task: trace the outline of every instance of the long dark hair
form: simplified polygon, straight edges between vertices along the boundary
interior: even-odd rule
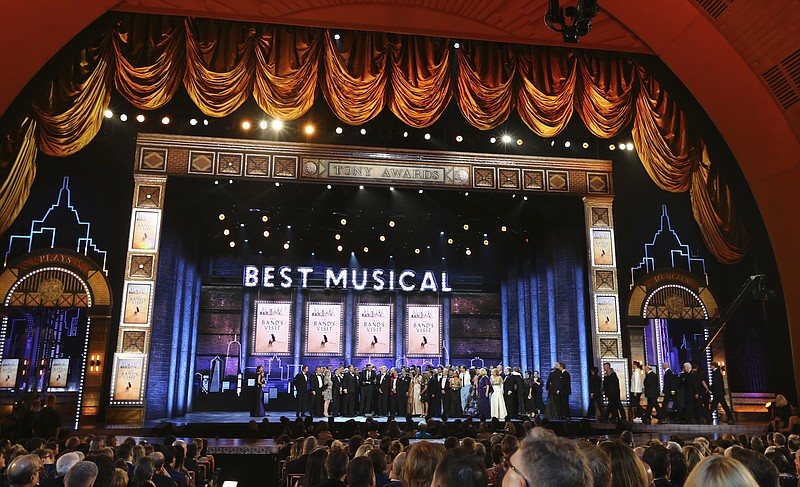
[[[133,476],[130,478],[128,487],[144,487],[148,486],[148,483],[152,478],[155,472],[155,468],[154,461],[149,457],[146,456],[139,459],[136,464],[134,469]]]
[[[304,486],[311,487],[323,483],[326,479],[325,465],[328,455],[328,450],[324,448],[318,448],[309,455],[308,458],[306,468]]]

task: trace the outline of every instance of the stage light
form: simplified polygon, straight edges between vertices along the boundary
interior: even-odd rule
[[[522,146],[524,142],[523,139],[519,138],[520,139],[517,139],[516,143],[518,146]]]
[[[386,238],[384,235],[381,235],[379,238],[380,241],[383,242],[387,239]]]
[[[361,128],[360,131],[361,135],[366,135],[367,132],[365,128]]]
[[[369,248],[365,246],[363,249],[364,252],[367,253],[369,252]]]
[[[336,33],[335,35],[334,33],[334,39],[336,40],[340,40],[341,38],[340,34]]]
[[[395,222],[392,220],[389,221],[389,226],[393,228],[394,226],[395,228]]]
[[[634,146],[632,142],[629,142],[627,145],[627,149],[630,151],[634,150]]]
[[[226,216],[224,213],[220,213],[218,216],[219,220],[221,221],[225,220]]]
[[[468,224],[464,224],[463,227],[463,228],[465,231],[469,230],[469,226]]]
[[[224,229],[223,231],[223,235],[226,236],[228,236],[230,234],[230,230],[228,229]]]
[[[614,149],[615,151],[616,147],[614,144],[610,144],[609,146],[609,150],[613,151]]]
[[[589,143],[588,142],[584,142],[583,141],[582,146],[584,149],[588,149],[589,145]]]
[[[418,192],[419,194],[423,194],[423,190],[421,189],[419,189]]]
[[[231,178],[229,181],[229,184],[233,184],[234,182],[233,178],[232,180]]]
[[[278,187],[280,186],[280,182],[275,182],[275,186]]]
[[[342,134],[343,132],[343,128],[341,127],[336,127],[335,132],[338,134]]]
[[[564,145],[567,149],[568,148],[571,146],[571,142],[569,141],[565,141]]]
[[[440,231],[440,236],[444,236],[445,232],[444,231]]]
[[[264,120],[263,120],[259,122],[259,128],[263,130],[267,129],[269,126],[268,122]]]
[[[170,119],[168,116],[164,116],[163,118],[162,116],[161,122],[163,125],[167,125],[170,123]]]
[[[263,223],[264,221],[265,223],[269,221],[269,217],[267,215],[263,215],[261,219]]]
[[[461,135],[457,135],[455,138],[456,142],[460,142],[459,143],[463,141],[463,136]]]
[[[431,137],[430,133],[425,133],[424,135],[424,139],[426,140],[430,140],[431,138]]]
[[[203,122],[204,126],[208,126],[209,125],[209,121],[206,119],[204,119]]]
[[[263,235],[266,239],[267,238],[270,236],[270,232],[267,230],[266,229],[263,233]]]
[[[337,247],[337,251],[342,252],[343,250],[343,249],[342,245],[338,245]]]
[[[359,189],[362,190],[364,189],[364,186],[363,185],[359,185]]]
[[[408,132],[406,131],[403,132],[403,137],[406,138],[408,137]]]
[[[455,49],[459,49],[461,47],[459,42],[455,42],[453,46]]]
[[[244,228],[245,226],[245,224],[243,223],[241,223],[239,224],[240,228]]]
[[[505,143],[510,143],[512,139],[511,138],[509,135],[503,135],[502,138],[502,142]]]
[[[235,243],[234,241],[230,241],[229,244],[230,247],[233,248],[237,245]]]
[[[431,248],[429,244],[427,247],[426,245],[426,249],[431,250],[429,249]]]
[[[516,194],[512,194],[512,199],[515,199],[516,198]]]
[[[527,201],[528,199],[527,195],[526,197],[525,195],[523,198],[524,201]]]
[[[327,186],[328,191],[329,190],[333,189],[332,188],[332,187],[329,183]]]
[[[191,126],[196,126],[198,124],[198,120],[195,118],[191,118],[189,122]]]
[[[471,251],[468,247],[465,252],[466,255],[469,256],[473,253]]]
[[[419,248],[415,248],[414,253],[416,254],[420,254],[420,252],[421,252]]]
[[[286,251],[287,250],[290,248],[290,244],[288,240],[287,242],[284,243],[283,247]]]
[[[287,229],[291,229],[293,227],[291,225],[287,225],[286,227]]]
[[[351,256],[354,256],[355,255],[354,251],[351,251]]]
[[[242,241],[245,243],[249,243],[249,239],[246,238]]]
[[[108,119],[113,118],[113,113],[110,109],[106,109],[103,113],[104,117]]]
[[[283,123],[281,120],[277,119],[276,119],[272,121],[271,126],[273,130],[277,131],[282,129],[283,127]]]
[[[390,186],[389,189],[390,191],[394,191],[396,189],[392,186]]]
[[[218,185],[219,183],[218,179],[217,181],[216,179],[214,182],[215,185]]]
[[[251,124],[250,122],[245,120],[241,124],[242,129],[244,130],[248,130],[251,128]]]
[[[136,117],[137,122],[142,123],[145,121],[145,116],[142,114],[138,114]]]
[[[336,240],[341,240],[341,236],[338,232],[337,235],[336,233],[334,237],[335,239]]]
[[[127,114],[124,113],[119,116],[121,117],[119,117],[122,122],[126,122],[128,119],[128,118]]]
[[[626,150],[627,148],[627,147],[626,143],[620,143],[619,145],[619,149],[622,150]]]
[[[483,241],[483,245],[486,246],[490,245],[489,244],[489,240],[488,239],[484,239]]]
[[[310,135],[314,133],[315,129],[313,125],[309,124],[307,124],[304,129],[305,133],[308,135]]]
[[[448,238],[447,241],[448,244],[452,245],[454,242],[453,238]]]
[[[469,194],[469,192],[465,192],[464,195],[464,196],[468,196]]]
[[[497,140],[496,137],[490,137],[489,141],[490,141],[491,145],[492,144],[496,143]]]
[[[501,232],[507,232],[507,227],[508,226],[504,225],[500,227]]]
[[[343,225],[343,226],[347,224],[347,220],[344,218],[343,217],[340,221],[341,225]]]

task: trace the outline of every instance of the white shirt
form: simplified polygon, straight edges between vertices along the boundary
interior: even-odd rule
[[[468,371],[460,374],[460,375],[462,382],[462,388],[469,387],[470,383],[470,375]]]
[[[641,370],[637,369],[632,369],[631,386],[631,393],[639,394],[643,392],[643,388],[644,376]]]

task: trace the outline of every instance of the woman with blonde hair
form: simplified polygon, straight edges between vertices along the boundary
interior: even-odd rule
[[[437,465],[444,455],[445,450],[443,445],[425,441],[421,441],[410,446],[406,454],[406,459],[400,474],[400,482],[403,487],[430,487],[433,476]]]
[[[645,467],[643,463],[636,455],[630,447],[618,441],[605,441],[599,444],[599,448],[605,452],[610,457],[611,461],[612,482],[610,487],[649,487],[648,475]]]
[[[769,407],[771,431],[779,431],[787,426],[791,412],[791,408],[785,396],[781,394],[777,394],[774,400]]]
[[[686,460],[687,466],[687,473],[691,473],[694,468],[703,460],[705,456],[700,448],[697,446],[691,444],[685,445],[682,449],[682,454]]]
[[[368,452],[374,449],[374,446],[370,443],[365,442],[365,443],[360,446],[356,451],[354,457],[355,458],[363,456],[366,456]]]
[[[748,469],[741,463],[734,459],[716,455],[706,458],[697,465],[687,478],[683,487],[759,487],[757,483]]]

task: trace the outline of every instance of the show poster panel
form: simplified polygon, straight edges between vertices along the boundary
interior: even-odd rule
[[[617,301],[615,296],[597,296],[595,297],[597,305],[596,310],[597,310],[598,332],[603,333],[619,333],[618,318]]]
[[[152,284],[146,283],[127,283],[126,288],[123,319],[123,324],[130,325],[144,325],[148,324],[148,318]]]
[[[160,216],[159,212],[153,211],[146,211],[138,210],[134,212],[134,219],[131,240],[131,249],[138,250],[149,250],[154,251],[157,247],[157,238],[159,227],[159,220]]]
[[[114,390],[113,401],[139,401],[141,392],[144,364],[144,356],[134,356],[119,354],[115,355],[114,384]]]
[[[342,319],[344,306],[340,303],[309,303],[306,324],[306,355],[343,355],[343,326]]]
[[[19,368],[19,359],[2,359],[0,362],[0,388],[16,388],[17,376]]]
[[[49,387],[54,388],[63,388],[67,386],[67,379],[69,371],[70,358],[58,358],[52,360],[51,364],[49,382]]]
[[[442,337],[441,318],[441,305],[407,305],[406,313],[407,319],[406,342],[407,356],[438,356],[441,352],[441,341]]]
[[[357,337],[356,355],[367,356],[391,356],[393,352],[392,315],[392,304],[358,304],[357,327],[356,333]]]
[[[253,355],[291,355],[291,339],[292,323],[291,302],[255,301]]]
[[[602,230],[592,229],[592,251],[593,265],[599,266],[608,265],[614,265],[613,238],[611,230]]]

